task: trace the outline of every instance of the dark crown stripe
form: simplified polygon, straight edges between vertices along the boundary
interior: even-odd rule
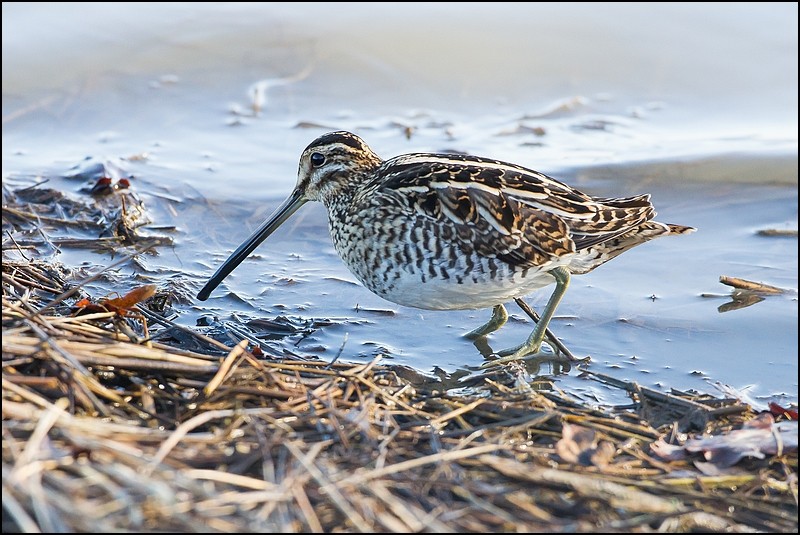
[[[314,148],[338,144],[343,144],[356,149],[363,149],[364,147],[363,142],[356,136],[348,132],[341,131],[339,132],[332,132],[321,136],[312,142],[306,149],[307,150]]]

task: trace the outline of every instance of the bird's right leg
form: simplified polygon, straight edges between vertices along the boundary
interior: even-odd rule
[[[483,337],[497,330],[505,324],[508,318],[508,313],[503,304],[498,304],[493,307],[492,316],[488,322],[482,326],[466,334],[465,337],[472,339]]]

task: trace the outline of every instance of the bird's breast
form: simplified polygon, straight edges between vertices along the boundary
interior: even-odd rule
[[[497,258],[480,255],[458,236],[456,229],[428,218],[411,215],[399,216],[386,213],[378,217],[365,213],[356,212],[345,215],[329,214],[330,237],[337,252],[349,269],[363,285],[378,296],[401,305],[434,310],[483,308],[503,303],[551,283],[555,280],[547,272],[557,265],[524,268],[509,264]]]

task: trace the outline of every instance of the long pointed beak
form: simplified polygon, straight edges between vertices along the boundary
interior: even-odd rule
[[[292,193],[256,231],[232,253],[230,257],[222,264],[197,295],[198,300],[205,301],[213,290],[246,258],[285,221],[298,209],[308,201],[300,189],[295,189]]]

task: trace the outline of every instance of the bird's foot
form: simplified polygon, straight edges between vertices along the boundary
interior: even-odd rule
[[[590,361],[590,357],[579,359],[574,357],[570,354],[565,354],[561,352],[555,347],[547,342],[543,342],[539,347],[531,346],[525,344],[512,348],[500,351],[488,356],[484,354],[484,356],[491,359],[481,364],[481,368],[489,368],[506,364],[517,361],[529,361],[552,362],[560,363],[568,365],[581,364],[585,364]]]
[[[534,345],[522,344],[513,348],[502,350],[490,355],[492,359],[482,364],[480,368],[486,368],[500,365],[516,361],[530,360],[535,359],[552,359],[557,358],[558,354],[548,343]],[[546,350],[541,350],[543,345]]]

